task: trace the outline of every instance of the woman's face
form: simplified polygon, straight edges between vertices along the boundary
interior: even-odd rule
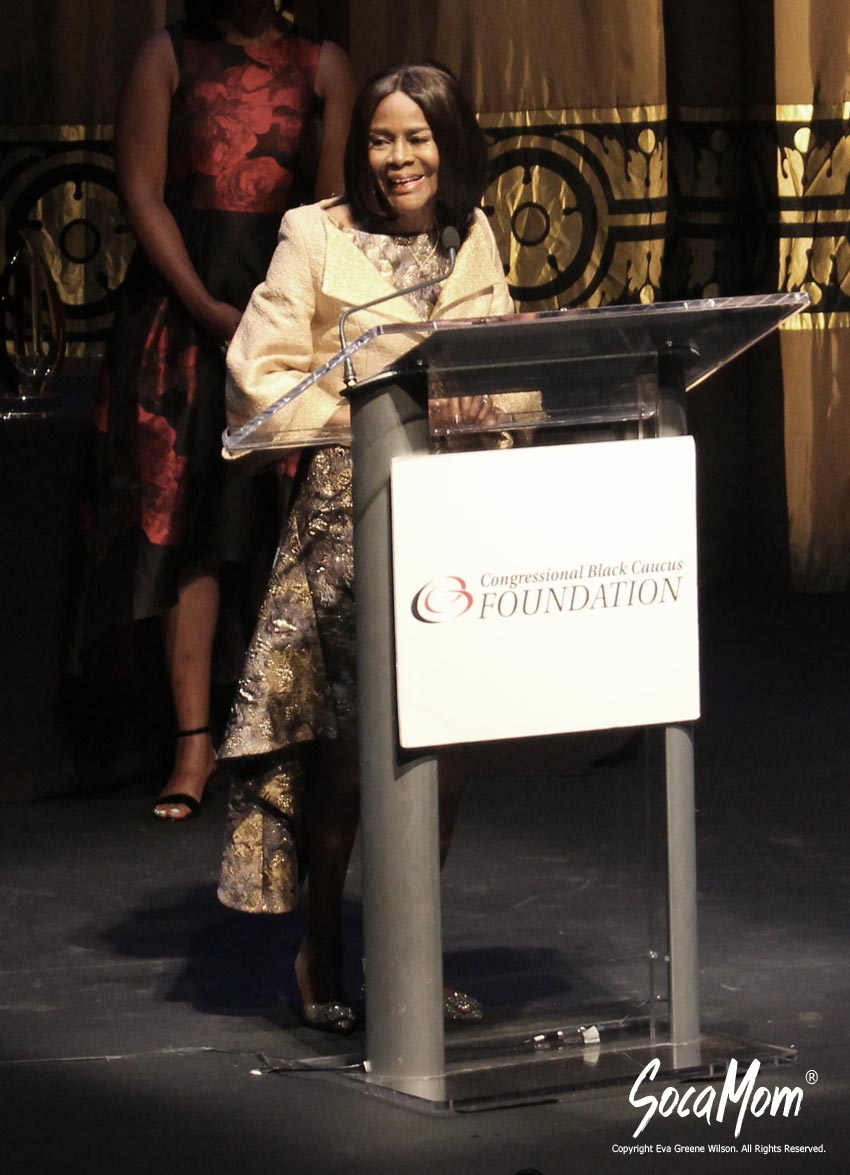
[[[439,153],[430,128],[421,108],[405,93],[397,91],[384,98],[377,106],[369,129],[369,163],[379,188],[395,213],[393,228],[399,232],[420,232],[429,230],[434,226],[439,174]]]

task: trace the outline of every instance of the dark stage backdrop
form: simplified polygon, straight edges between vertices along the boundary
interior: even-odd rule
[[[846,591],[850,577],[850,469],[848,212],[850,0],[439,0],[303,0],[295,14],[349,45],[359,75],[402,59],[440,58],[453,68],[472,94],[491,143],[495,177],[486,199],[519,308],[529,309],[805,289],[813,300],[811,312],[692,398],[692,418],[700,452],[704,566],[713,579],[817,591]],[[180,14],[179,0],[87,0],[5,0],[0,62],[0,263],[9,255],[22,231],[39,240],[68,308],[71,361],[95,368],[132,244],[113,191],[111,137],[115,96],[130,57],[146,30]]]

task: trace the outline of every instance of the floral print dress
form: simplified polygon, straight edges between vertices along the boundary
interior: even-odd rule
[[[219,455],[225,420],[224,392],[225,366],[220,343],[202,332],[138,248],[122,291],[102,373],[96,423],[98,432],[98,489],[92,526],[93,568],[88,610],[95,627],[158,615],[175,603],[180,572],[194,567],[246,565],[265,547],[272,554],[278,532],[274,475],[250,478],[228,466]],[[275,246],[279,222],[286,209],[309,198],[317,151],[318,100],[313,90],[321,43],[294,27],[269,43],[241,46],[223,40],[193,40],[180,23],[169,29],[181,75],[171,109],[165,198],[201,277],[212,296],[242,309],[265,272]]]

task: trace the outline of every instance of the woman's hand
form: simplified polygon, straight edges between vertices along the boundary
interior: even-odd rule
[[[225,302],[210,300],[206,308],[195,315],[196,319],[209,335],[225,346],[229,344],[241,320],[241,312],[235,307]]]
[[[429,412],[432,428],[436,428],[440,431],[451,431],[456,427],[465,432],[501,427],[510,422],[510,417],[494,406],[489,395],[438,398],[432,399],[429,404]]]
[[[437,398],[431,400],[429,404],[430,431],[433,435],[444,438],[444,445],[450,451],[459,451],[482,448],[488,449],[513,447],[513,433],[507,430],[513,423],[513,416],[494,405],[489,395],[475,397]]]

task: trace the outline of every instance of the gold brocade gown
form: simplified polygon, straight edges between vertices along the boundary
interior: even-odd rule
[[[250,913],[285,913],[297,906],[300,883],[305,869],[301,817],[303,789],[309,785],[306,746],[317,741],[356,738],[356,673],[354,621],[353,516],[349,449],[334,446],[315,450],[303,461],[267,590],[219,755],[231,774],[227,828],[218,895],[224,905]],[[356,243],[383,274],[399,289],[426,278],[440,278],[449,266],[432,233],[399,237],[351,230]],[[420,318],[428,318],[440,292],[436,285],[411,296]]]

